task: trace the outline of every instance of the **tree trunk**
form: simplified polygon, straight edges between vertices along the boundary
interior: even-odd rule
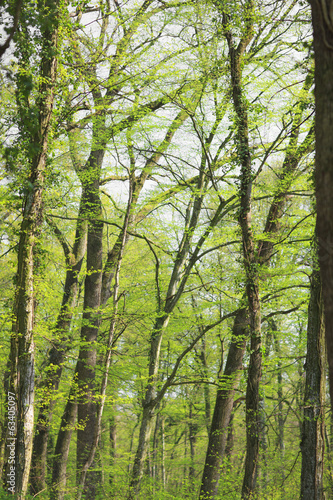
[[[265,395],[261,394],[259,405],[259,415],[260,423],[259,421],[260,429],[260,446],[262,457],[260,468],[261,483],[260,488],[261,486],[261,493],[265,498],[267,495],[267,487],[269,479],[267,469],[267,451],[268,447],[267,436],[267,428],[265,406],[265,401],[264,396]]]
[[[109,418],[109,427],[110,449],[110,463],[111,471],[109,477],[109,482],[112,487],[114,484],[114,475],[112,471],[112,468],[114,464],[116,456],[117,431],[115,415]]]
[[[277,333],[277,327],[273,319],[270,324],[274,337],[275,351],[277,355],[277,385],[278,407],[277,423],[278,425],[278,445],[280,453],[280,472],[282,488],[282,493],[284,493],[285,471],[285,451],[284,432],[284,428],[285,420],[283,414],[283,380],[282,371],[281,350],[279,341]]]
[[[17,404],[16,422],[13,418],[9,431],[5,470],[6,478],[11,477],[10,481],[6,486],[10,492],[15,492],[18,499],[23,499],[27,493],[31,463],[34,425],[34,341],[33,337],[34,327],[35,303],[34,281],[35,269],[35,254],[34,250],[42,220],[42,192],[44,180],[43,176],[46,164],[49,131],[54,99],[53,87],[56,79],[56,57],[58,22],[58,3],[50,0],[46,2],[44,10],[40,15],[41,45],[40,89],[35,105],[38,116],[37,124],[23,123],[26,135],[30,135],[33,146],[34,154],[30,162],[30,175],[28,181],[28,193],[25,198],[18,250],[18,257],[15,299],[13,311],[13,321],[10,358],[11,362],[10,392],[8,402],[13,410]],[[13,456],[15,456],[15,475],[13,475],[11,466]],[[21,102],[19,97],[19,106],[24,106],[25,102]],[[22,92],[18,88],[18,95]]]
[[[73,418],[77,411],[78,421],[82,429],[78,430],[77,453],[77,468],[83,467],[93,441],[96,421],[96,404],[94,398],[95,385],[96,343],[100,320],[101,291],[102,281],[102,239],[103,227],[99,189],[100,172],[104,156],[104,148],[91,152],[84,170],[86,175],[82,176],[83,192],[82,206],[88,219],[89,217],[87,244],[87,274],[85,280],[83,323],[81,330],[81,343],[78,360],[75,371],[73,388],[70,393],[69,399],[62,418],[62,423],[58,435],[56,450],[56,456],[53,463],[53,477],[52,481],[53,497],[59,499],[63,498],[66,479],[66,469],[73,424]],[[94,498],[96,485],[96,475],[92,474],[91,480],[88,476],[87,498]],[[97,138],[99,129],[97,126],[94,132]],[[77,392],[73,389],[77,385]]]
[[[155,493],[155,488],[159,478],[158,467],[158,456],[159,438],[160,422],[161,418],[159,413],[157,413],[156,418],[155,425],[153,442],[152,461],[152,477],[154,481],[153,488]]]
[[[76,395],[74,390],[72,390],[69,397],[63,414],[55,448],[52,470],[52,485],[50,495],[51,500],[63,500],[65,494],[66,480],[67,461],[69,452],[69,447],[73,430],[74,428],[77,415],[77,408]]]
[[[315,177],[317,220],[318,254],[321,276],[324,307],[325,325],[331,401],[331,407],[333,411],[333,199],[332,195],[333,189],[333,153],[332,142],[333,116],[333,22],[332,18],[333,0],[323,0],[317,1],[311,0],[314,37],[315,67],[315,99],[316,113],[315,117],[316,137],[316,160]]]
[[[85,202],[90,208],[88,228],[87,251],[87,272],[85,280],[83,323],[81,330],[81,345],[77,364],[78,400],[77,464],[78,476],[87,459],[93,445],[96,425],[97,409],[95,397],[96,390],[95,383],[95,371],[97,356],[97,338],[100,322],[100,316],[102,277],[102,240],[103,232],[102,211],[99,190],[100,171],[104,155],[104,150],[99,150],[91,153],[90,162],[91,180],[85,187],[86,198]],[[84,491],[86,500],[94,500],[100,477],[97,471],[87,471]]]
[[[64,359],[72,344],[69,334],[70,325],[77,296],[78,284],[78,279],[86,249],[86,235],[87,225],[85,221],[80,220],[84,215],[84,209],[82,200],[78,215],[79,220],[77,226],[72,258],[66,257],[67,268],[62,303],[55,326],[56,338],[50,351],[47,365],[44,371],[44,377],[40,385],[43,389],[48,391],[50,395],[50,399],[42,403],[38,415],[33,446],[33,452],[31,476],[31,493],[36,494],[46,488],[46,479],[47,449],[50,425],[56,400],[53,395],[58,391],[61,378]],[[69,249],[64,249],[68,253]]]
[[[233,34],[230,30],[228,15],[223,14],[223,24],[229,49],[230,73],[231,78],[233,102],[236,115],[237,139],[237,156],[241,168],[240,185],[240,207],[239,223],[242,234],[243,253],[246,278],[246,290],[248,301],[250,324],[250,344],[251,352],[248,373],[248,379],[246,395],[246,428],[247,442],[244,479],[242,490],[242,498],[246,499],[251,497],[255,491],[259,453],[259,433],[260,429],[259,408],[259,386],[261,378],[261,318],[259,294],[259,282],[251,223],[252,183],[252,170],[250,149],[249,145],[247,104],[243,95],[242,84],[242,56],[253,36],[254,2],[250,0],[245,3],[244,10],[245,29],[240,42],[236,45]]]
[[[304,399],[304,411],[301,446],[302,458],[301,481],[301,500],[323,500],[324,496],[323,483],[324,449],[324,412],[325,390],[325,360],[324,323],[322,301],[322,295],[320,275],[319,269],[313,271],[311,280],[310,297],[308,312],[307,343],[306,368],[306,375]]]
[[[153,402],[154,396],[154,392],[153,388],[150,384],[147,389],[145,399],[143,403],[143,410],[140,428],[139,439],[138,445],[132,471],[132,476],[128,500],[134,499],[139,490],[140,483],[144,470],[144,464],[147,454],[153,423],[153,419],[155,406]]]
[[[195,479],[195,459],[196,445],[198,429],[198,424],[194,421],[193,408],[193,404],[190,400],[189,417],[189,430],[190,452],[190,456],[191,458],[189,470],[189,485],[192,491],[194,491]]]
[[[228,460],[230,464],[231,461],[234,447],[234,411],[232,411],[229,422],[227,438],[226,446],[225,451],[225,456]]]
[[[203,386],[205,406],[205,420],[208,436],[210,431],[211,417],[211,412],[210,393],[209,384],[205,383]],[[200,354],[200,358],[202,365],[203,372],[205,377],[208,379],[208,369],[206,355],[206,348],[205,337],[203,337],[201,347]]]
[[[161,419],[161,477],[163,490],[165,489],[166,485],[166,479],[165,460],[165,427],[164,422],[165,424],[164,416],[162,416]]]
[[[248,336],[248,312],[243,308],[238,310],[234,323],[232,335],[232,339],[230,345],[224,373],[220,380],[221,388],[218,388],[213,416],[210,429],[209,440],[200,491],[200,499],[205,500],[213,497],[217,494],[221,468],[227,440],[228,428],[233,407],[234,395],[236,389],[238,385],[241,374],[242,364]]]

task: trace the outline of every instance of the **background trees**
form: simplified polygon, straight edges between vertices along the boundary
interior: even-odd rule
[[[314,232],[313,187],[311,181],[313,165],[313,84],[309,8],[297,2],[163,2],[151,0],[140,2],[106,2],[60,6],[61,16],[39,17],[28,2],[24,6],[13,41],[17,57],[3,60],[2,121],[1,249],[3,288],[1,308],[6,397],[10,369],[12,381],[30,349],[26,341],[17,357],[14,347],[27,337],[15,331],[10,349],[11,304],[15,295],[12,281],[29,233],[22,227],[28,216],[21,204],[40,188],[33,190],[31,159],[44,146],[43,195],[33,232],[33,288],[29,288],[34,311],[36,386],[33,464],[18,462],[26,486],[16,485],[23,497],[29,481],[32,494],[47,498],[87,498],[194,497],[199,497],[242,498],[296,498],[301,488],[300,441],[304,458],[310,449],[306,439],[310,433],[303,421],[303,407],[308,405],[311,378],[318,354],[312,352],[310,334],[319,334],[309,321],[321,288],[315,288],[311,242]],[[30,140],[30,119],[38,116],[48,118],[48,133]],[[18,405],[18,434],[29,430],[20,415],[24,391],[12,386]],[[42,43],[51,62],[57,59],[57,76],[46,74]],[[6,449],[8,422],[2,418],[2,450]],[[62,34],[57,49],[49,30]],[[9,459],[3,454],[5,491]],[[326,403],[323,395],[317,412],[324,416]],[[328,487],[325,461],[321,491]],[[307,354],[307,379],[302,375]],[[324,423],[313,418],[317,431]],[[11,351],[10,363],[6,369],[6,355]]]

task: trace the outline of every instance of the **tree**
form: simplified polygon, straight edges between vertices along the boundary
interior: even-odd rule
[[[101,1],[96,4],[84,2],[59,6],[59,35],[62,39],[54,54],[58,67],[45,152],[45,164],[38,194],[38,217],[30,232],[23,233],[21,203],[29,194],[32,159],[37,156],[32,128],[49,90],[37,64],[42,60],[45,18],[24,2],[12,42],[17,58],[3,56],[1,69],[0,120],[2,142],[0,200],[0,292],[0,364],[5,374],[0,400],[5,397],[15,364],[8,358],[14,271],[24,235],[32,234],[34,319],[35,417],[33,456],[29,481],[31,495],[48,499],[114,497],[143,499],[147,497],[194,498],[201,484],[200,497],[247,498],[284,496],[285,500],[297,498],[310,475],[300,462],[299,441],[304,456],[317,457],[317,463],[304,458],[303,463],[317,470],[319,490],[327,488],[327,458],[322,458],[322,420],[315,419],[317,386],[309,383],[315,376],[318,358],[314,348],[306,348],[306,324],[309,340],[320,331],[312,326],[320,290],[309,277],[313,269],[311,245],[314,221],[311,178],[313,165],[312,82],[309,9],[300,2],[188,2],[184,0],[125,2]],[[0,462],[4,462],[8,424],[1,414]],[[15,2],[2,11],[12,29],[15,12]],[[13,417],[14,400],[10,398],[8,416]],[[307,354],[307,379],[302,367]],[[317,441],[309,439],[312,428]]]
[[[329,370],[331,405],[333,401],[333,338],[332,325],[333,305],[332,290],[333,276],[332,245],[333,232],[332,223],[332,215],[333,211],[331,197],[332,179],[333,175],[332,170],[331,145],[329,134],[332,120],[331,105],[333,99],[332,94],[332,2],[311,2],[314,43],[315,65],[315,93],[316,115],[316,160],[315,177],[317,224],[319,262],[321,273],[324,307],[325,325],[325,332],[327,347],[327,355]]]
[[[325,363],[326,357],[324,337],[324,325],[321,284],[319,269],[316,266],[316,255],[314,261],[314,269],[311,279],[310,295],[308,317],[307,340],[306,375],[304,397],[304,416],[301,446],[302,454],[301,489],[301,499],[324,498],[323,483],[324,451],[324,410],[325,388]]]
[[[12,438],[11,456],[7,452],[6,474],[10,474],[11,459],[14,455],[17,470],[16,481],[10,485],[10,491],[15,492],[19,498],[24,498],[27,491],[31,460],[34,422],[34,393],[35,389],[34,374],[34,344],[35,288],[35,268],[36,264],[35,247],[43,214],[42,205],[42,193],[47,156],[48,141],[54,98],[54,87],[56,79],[59,3],[51,1],[40,4],[40,12],[36,19],[36,27],[41,33],[40,85],[37,96],[32,97],[29,85],[29,55],[26,44],[30,42],[27,33],[27,26],[21,25],[22,32],[18,41],[18,54],[20,65],[17,81],[17,101],[19,116],[19,125],[22,143],[27,149],[26,161],[29,165],[27,169],[28,176],[25,182],[26,188],[18,248],[18,258],[15,301],[13,309],[13,324],[11,344],[11,369],[8,402],[17,401],[17,431],[15,427],[15,418],[10,419],[13,423],[9,428],[9,434]],[[29,4],[25,10],[31,9]]]

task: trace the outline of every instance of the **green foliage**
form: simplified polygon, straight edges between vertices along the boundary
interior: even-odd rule
[[[168,380],[180,356],[206,327],[207,331],[186,354],[156,410],[139,498],[172,499],[197,498],[207,445],[209,421],[213,413],[217,388],[228,387],[219,377],[225,368],[235,312],[245,304],[246,281],[239,224],[240,146],[232,95],[226,29],[232,30],[236,47],[248,26],[243,2],[156,2],[101,3],[92,5],[80,1],[61,6],[57,79],[43,195],[43,222],[34,248],[36,312],[34,330],[36,362],[35,419],[40,408],[54,401],[47,459],[47,488],[37,498],[49,498],[54,451],[64,407],[72,386],[77,397],[80,389],[73,378],[79,350],[92,347],[79,336],[90,306],[84,304],[84,282],[87,274],[85,257],[78,273],[78,293],[68,309],[69,326],[65,333],[56,328],[64,296],[66,274],[76,265],[74,252],[84,224],[96,217],[91,199],[87,199],[88,188],[99,189],[102,202],[104,274],[114,270],[127,207],[129,180],[134,191],[127,238],[119,276],[118,312],[112,347],[112,357],[96,468],[102,476],[100,498],[125,498],[132,472],[147,385],[151,382],[147,370],[156,325],[180,289],[179,297],[162,332],[155,387],[157,394]],[[273,242],[271,265],[257,261],[251,270],[259,276],[262,314],[263,352],[262,402],[266,444],[261,448],[257,498],[292,499],[299,497],[300,460],[298,439],[302,414],[303,368],[306,346],[307,309],[314,220],[312,200],[313,137],[311,133],[313,71],[307,52],[309,44],[309,10],[301,6],[291,22],[291,2],[259,3],[253,14],[255,34],[242,59],[242,86],[248,117],[253,180],[252,229],[256,252],[262,243]],[[35,154],[41,82],[39,76],[45,27],[34,2],[27,2],[15,42],[15,58],[1,69],[2,88],[0,97],[2,149],[0,199],[1,354],[0,363],[3,373],[8,360],[19,227],[25,195],[34,187],[29,180],[31,161]],[[240,499],[245,452],[245,396],[250,347],[244,357],[242,378],[234,396],[234,445],[222,465],[218,498]],[[100,321],[96,346],[95,401],[102,402],[99,389],[105,370],[104,361],[115,305],[111,297],[97,309]],[[53,376],[59,367],[48,363],[52,347],[65,348],[61,382],[56,393],[40,382]],[[66,499],[76,497],[76,432],[73,432],[67,467]],[[271,206],[287,190],[287,199],[276,218],[280,230],[270,234],[264,226]],[[280,402],[284,421],[284,456],[277,444]],[[116,425],[117,441],[115,451],[110,431]],[[278,373],[283,378],[282,402],[277,381]],[[298,155],[298,162],[286,172],[285,165]],[[222,29],[223,14],[229,19]],[[109,282],[111,292],[116,281]]]

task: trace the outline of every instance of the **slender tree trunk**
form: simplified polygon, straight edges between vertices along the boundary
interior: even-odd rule
[[[217,392],[215,406],[210,429],[209,440],[200,491],[200,499],[205,500],[213,497],[217,494],[221,468],[227,440],[228,430],[231,414],[233,408],[234,394],[239,382],[241,375],[242,364],[248,336],[248,312],[243,308],[238,310],[233,327],[232,338],[230,345],[224,373],[220,380],[221,386]]]
[[[223,14],[223,24],[229,49],[230,70],[232,89],[233,102],[236,115],[238,157],[241,168],[240,202],[241,206],[239,220],[242,236],[244,263],[247,281],[246,290],[248,301],[250,324],[250,344],[251,352],[248,373],[248,379],[246,395],[246,428],[247,442],[244,479],[242,490],[242,498],[246,499],[251,497],[255,491],[259,453],[259,386],[261,378],[261,319],[259,293],[259,280],[256,268],[256,259],[254,249],[254,242],[251,225],[252,177],[251,155],[249,146],[247,105],[243,95],[242,84],[242,56],[253,36],[254,2],[250,0],[245,3],[244,12],[245,27],[243,36],[237,46],[228,23],[228,15]]]
[[[51,398],[42,403],[38,415],[33,447],[33,452],[31,476],[31,493],[36,494],[46,488],[46,479],[47,449],[50,425],[56,400],[53,395],[58,391],[61,378],[63,363],[66,355],[72,344],[69,335],[69,329],[77,296],[78,284],[78,279],[86,249],[86,232],[87,226],[86,221],[81,220],[84,215],[84,209],[82,200],[78,216],[79,218],[73,250],[72,257],[69,257],[69,248],[65,247],[65,251],[67,268],[62,303],[56,323],[55,328],[56,337],[51,348],[49,355],[48,363],[44,371],[45,375],[40,385],[42,389],[49,392]]]
[[[200,194],[195,196],[190,202],[187,210],[186,225],[175,261],[163,307],[158,304],[158,313],[151,336],[149,357],[148,380],[145,397],[143,404],[143,413],[137,451],[134,463],[128,498],[128,500],[132,500],[139,492],[144,462],[151,432],[152,420],[156,406],[161,401],[175,374],[183,357],[208,330],[220,322],[215,323],[204,329],[193,343],[183,353],[177,360],[171,375],[160,391],[156,395],[156,385],[159,366],[161,345],[164,331],[169,321],[170,317],[182,294],[189,275],[193,267],[199,252],[211,231],[223,216],[223,209],[227,201],[221,200],[210,225],[200,238],[190,258],[188,259],[191,243],[194,231],[197,226],[203,200],[204,178],[205,164],[203,164],[198,179],[197,190]]]
[[[281,350],[279,340],[277,334],[277,327],[273,319],[270,323],[273,333],[274,337],[275,351],[277,355],[277,385],[278,407],[278,414],[277,418],[278,430],[278,445],[280,453],[280,472],[282,488],[282,492],[284,492],[285,470],[285,465],[284,461],[285,457],[284,427],[285,421],[283,414],[283,378],[282,371]]]
[[[261,394],[259,405],[260,431],[260,446],[262,457],[260,468],[261,482],[261,492],[264,497],[266,496],[267,487],[269,479],[267,469],[267,451],[268,447],[267,436],[267,428],[265,406],[265,401],[264,396],[265,395]]]
[[[130,490],[128,498],[130,500],[134,498],[138,491],[141,479],[143,475],[144,468],[144,464],[147,454],[150,437],[152,429],[155,405],[153,404],[154,394],[153,388],[150,384],[147,389],[145,399],[143,403],[143,409],[140,429],[138,445],[134,461],[130,486]]]
[[[306,368],[306,375],[304,399],[304,412],[301,447],[302,457],[301,482],[301,500],[323,500],[324,496],[323,483],[324,451],[324,412],[325,390],[325,361],[326,357],[324,335],[325,335],[320,274],[319,269],[313,271],[311,280],[310,297],[308,312],[307,343]]]
[[[110,449],[110,465],[111,471],[109,477],[109,482],[112,487],[114,484],[114,474],[112,470],[113,466],[115,462],[116,455],[117,437],[117,433],[116,420],[114,416],[111,416],[109,422],[109,427]]]
[[[13,399],[8,402],[17,404],[16,424],[10,426],[8,438],[10,447],[7,447],[5,474],[11,474],[11,484],[5,485],[6,491],[9,485],[11,492],[15,492],[19,500],[24,498],[27,492],[31,463],[34,425],[34,394],[35,390],[34,369],[34,341],[33,337],[34,327],[35,303],[34,278],[35,270],[35,246],[42,220],[42,193],[48,145],[48,138],[54,98],[53,88],[56,81],[58,16],[58,3],[53,1],[47,1],[40,16],[41,25],[40,27],[42,40],[39,96],[36,99],[36,110],[38,114],[38,123],[30,136],[34,146],[35,156],[31,159],[28,183],[29,188],[25,201],[18,248],[18,261],[15,300],[13,311],[13,321],[10,358],[11,362],[10,392]],[[15,479],[11,471],[9,452],[15,456]],[[23,126],[28,130],[32,125],[24,122]]]
[[[333,410],[333,199],[332,195],[333,189],[333,159],[332,136],[331,132],[333,128],[333,21],[332,16],[333,0],[311,0],[314,38],[315,66],[315,96],[316,114],[315,118],[316,126],[316,163],[315,174],[318,246],[318,255],[321,274],[325,321],[325,326],[331,402],[331,406]]]
[[[194,421],[193,408],[193,404],[190,400],[189,417],[189,434],[190,448],[190,452],[191,460],[189,470],[189,481],[190,487],[192,491],[194,490],[195,478],[195,461],[196,445],[198,429],[198,424]]]
[[[63,414],[55,448],[52,470],[52,485],[50,495],[51,500],[63,500],[66,490],[65,491],[67,476],[66,476],[68,453],[69,455],[69,447],[77,415],[77,408],[76,395],[74,390],[72,390],[69,397]]]
[[[162,486],[164,490],[166,486],[166,480],[165,459],[165,423],[164,416],[162,416],[161,419],[161,472]]]
[[[229,464],[230,463],[232,459],[232,455],[234,447],[234,411],[232,411],[229,422],[227,438],[226,446],[225,451],[225,457],[229,460]]]
[[[326,490],[326,493],[328,500],[332,500],[333,496],[333,478],[332,457],[331,444],[327,431],[327,425],[325,425],[325,442],[326,446],[327,468],[327,472],[328,486]]]
[[[159,478],[158,467],[158,453],[159,441],[160,419],[160,415],[161,414],[157,413],[156,418],[155,425],[153,442],[152,461],[152,477],[154,481],[153,487],[155,492],[156,483],[157,483]]]
[[[205,421],[208,435],[209,435],[211,420],[211,410],[210,393],[209,384],[205,383],[203,386],[205,406]],[[204,375],[208,378],[208,369],[206,355],[206,348],[205,337],[203,337],[202,341],[200,354],[200,358],[202,365]]]

